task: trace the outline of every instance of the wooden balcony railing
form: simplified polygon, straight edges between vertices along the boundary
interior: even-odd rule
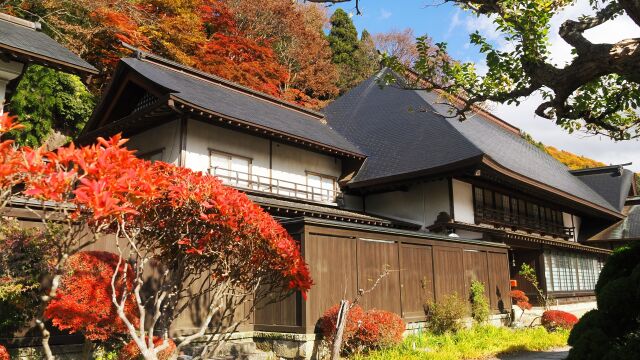
[[[574,237],[574,227],[566,227],[550,221],[541,221],[540,219],[528,216],[524,216],[520,214],[514,214],[504,210],[485,207],[475,207],[475,219],[476,223],[484,223],[521,230],[559,237],[567,239]]]
[[[222,168],[215,167],[209,169],[209,173],[218,177],[226,184],[238,188],[271,193],[289,197],[314,201],[330,203],[335,203],[337,199],[339,192],[335,190],[322,188],[294,182],[265,176],[230,170]]]

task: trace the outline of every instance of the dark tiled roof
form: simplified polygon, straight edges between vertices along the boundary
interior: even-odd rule
[[[640,205],[631,205],[629,206],[625,206],[623,213],[627,215],[627,217],[611,226],[589,239],[588,241],[624,240],[640,240]]]
[[[121,60],[125,65],[150,81],[168,90],[173,97],[184,102],[222,115],[300,138],[309,140],[351,153],[361,155],[361,151],[326,124],[321,114],[316,114],[271,99],[267,96],[256,96],[256,92],[233,86],[227,81],[211,76],[197,76],[195,69],[192,74],[185,70],[194,70],[189,68],[174,66],[168,66],[151,61],[133,58],[126,58]]]
[[[619,166],[607,166],[609,167],[587,169],[581,170],[571,171],[571,173],[596,191],[619,211],[622,211],[627,197],[631,188],[631,184],[634,179],[634,173]]]
[[[249,198],[254,202],[272,211],[278,209],[281,213],[285,211],[290,217],[305,216],[321,218],[340,221],[360,223],[386,227],[410,229],[419,229],[421,225],[385,218],[351,210],[346,210],[335,206],[302,202],[298,200],[288,200],[280,198],[248,194]]]
[[[549,155],[530,144],[519,135],[478,113],[463,122],[444,116],[446,107],[435,104],[441,101],[434,93],[402,89],[397,86],[379,87],[377,77],[387,70],[383,70],[325,108],[327,120],[331,126],[363,150],[368,157],[363,168],[352,181],[352,185],[374,179],[390,177],[397,174],[424,171],[480,156],[487,156],[509,170],[587,201],[615,211],[612,205],[591,188],[570,173],[567,168]]]
[[[67,70],[73,69],[79,71],[91,73],[98,73],[97,69],[70,51],[42,32],[31,27],[20,24],[17,22],[27,22],[22,20],[11,17],[5,14],[0,14],[0,52],[6,52],[21,57],[28,57],[36,62],[45,63],[49,65],[54,62],[62,66]]]
[[[423,111],[426,104],[423,98],[415,91],[408,91],[389,86],[381,89],[377,83],[377,77],[373,76],[336,100],[324,109],[329,124],[362,150],[368,156],[364,164],[352,180],[351,184],[412,173],[447,165],[483,155],[481,150],[466,138],[441,116],[431,111]]]

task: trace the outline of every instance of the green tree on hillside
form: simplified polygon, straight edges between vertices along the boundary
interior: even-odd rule
[[[377,67],[377,58],[369,56],[375,49],[368,33],[363,40],[358,40],[358,33],[349,15],[343,9],[337,9],[330,18],[331,29],[328,38],[329,44],[332,50],[332,62],[337,65],[340,74],[338,84],[341,93],[344,93],[373,73]]]
[[[95,99],[82,82],[79,77],[37,65],[31,65],[26,71],[8,105],[8,109],[11,114],[18,116],[20,122],[26,128],[14,134],[15,140],[21,145],[38,146],[45,142],[54,131],[69,138],[77,136],[84,126],[90,115],[95,104]]]

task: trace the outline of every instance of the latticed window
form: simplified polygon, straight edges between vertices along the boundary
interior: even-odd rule
[[[549,251],[544,253],[545,265],[545,274],[547,289],[554,292],[573,291],[590,291],[594,289],[600,272],[603,265],[603,261],[593,255],[581,254],[557,251]]]

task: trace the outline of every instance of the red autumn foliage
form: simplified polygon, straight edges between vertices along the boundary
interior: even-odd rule
[[[362,325],[355,337],[361,348],[369,350],[379,348],[392,346],[402,342],[405,325],[400,316],[392,312],[381,310],[373,309],[366,312],[365,313]]]
[[[10,360],[10,356],[6,348],[2,345],[0,345],[0,360]]]
[[[137,360],[141,358],[141,353],[137,345],[133,340],[124,346],[120,351],[118,356],[118,360]],[[168,347],[162,351],[157,355],[158,360],[169,360],[173,352],[176,348],[176,345],[174,341],[170,339],[167,339]],[[156,348],[164,344],[164,339],[155,335],[153,338],[154,347]],[[147,338],[145,341],[149,340]]]
[[[401,318],[396,314],[391,312],[375,309],[364,312],[360,306],[356,305],[349,312],[347,316],[347,321],[343,335],[342,347],[342,351],[347,354],[361,351],[366,351],[399,344],[402,340],[403,333],[405,329],[405,325]],[[325,312],[318,322],[318,327],[323,335],[323,339],[329,343],[333,343],[336,332],[337,315],[339,310],[339,305],[334,305]]]
[[[81,331],[87,339],[104,341],[118,334],[127,334],[127,328],[118,315],[112,301],[112,293],[111,282],[113,274],[118,264],[118,255],[101,251],[79,252],[68,259],[68,272],[62,279],[55,298],[48,305],[45,311],[45,317],[51,320],[54,326],[72,333]],[[138,319],[137,308],[132,294],[126,304],[125,311],[128,318],[137,323]],[[126,280],[127,289],[132,290],[133,276],[129,268],[127,280],[123,279],[120,275],[116,283],[116,289],[122,289]],[[116,295],[120,298],[122,291],[120,290]],[[123,263],[118,271],[123,272]]]
[[[570,313],[559,310],[548,310],[543,313],[541,320],[541,324],[549,331],[554,331],[560,329],[565,329],[569,330],[573,328],[576,323],[578,322],[578,318],[574,315]]]
[[[152,262],[178,273],[196,277],[209,276],[211,286],[225,295],[237,290],[260,297],[260,291],[286,295],[299,290],[305,297],[312,284],[308,268],[296,243],[282,226],[243,193],[224,185],[214,176],[159,162],[153,163],[136,158],[124,145],[126,141],[118,135],[108,139],[99,138],[96,144],[79,148],[72,145],[48,152],[43,148],[15,147],[11,141],[0,142],[0,201],[16,195],[50,203],[65,224],[81,224],[96,234],[111,234],[119,230],[137,235],[129,240],[152,257]],[[111,304],[111,298],[106,291],[90,299],[82,290],[99,291],[89,284],[105,280],[109,260],[101,258],[104,264],[91,269],[79,268],[88,274],[84,281],[70,282],[60,288],[61,295],[53,300],[49,311],[57,326],[74,331],[82,329],[95,339],[104,339],[110,332],[121,329],[117,321],[109,323],[110,313],[103,307],[89,305],[95,301],[104,300],[101,305]],[[60,254],[73,255],[88,244],[86,238],[73,238],[74,231],[64,242],[58,243]],[[180,281],[169,288],[179,291],[178,295],[192,301],[198,298]],[[0,118],[0,133],[18,127],[13,118],[4,113]],[[128,320],[135,324],[138,316],[130,312]],[[230,307],[232,313],[239,304],[233,303]],[[92,259],[78,262],[90,264]],[[74,259],[68,259],[73,269]],[[74,311],[62,312],[65,307]]]
[[[140,238],[144,247],[157,249],[157,259],[162,261],[165,256],[172,258],[175,245],[190,257],[181,261],[200,268],[206,268],[214,279],[221,281],[228,280],[230,275],[236,277],[236,286],[250,288],[255,281],[261,279],[263,284],[277,283],[274,289],[283,285],[290,290],[300,290],[306,299],[306,292],[312,285],[308,268],[301,255],[297,244],[280,224],[259,206],[250,201],[244,193],[226,186],[216,177],[156,161],[151,167],[167,184],[160,190],[161,196],[142,207],[153,211],[141,211],[141,215],[132,218],[143,231]]]
[[[182,63],[275,96],[282,96],[282,84],[289,78],[288,70],[279,63],[268,39],[251,39],[239,29],[232,14],[223,0],[188,0],[179,2],[167,0],[141,0],[134,5],[120,1],[99,6],[90,12],[91,21],[99,25],[96,33],[90,36],[88,47],[95,51],[88,52],[86,58],[110,74],[119,58],[128,52],[118,42],[122,41]]]
[[[516,305],[517,306],[523,311],[532,309],[532,304],[529,303],[529,299],[523,291],[519,290],[512,290],[510,293],[511,298],[513,299]]]
[[[349,310],[343,336],[343,348],[350,348],[351,341],[362,324],[364,316],[364,311],[360,306],[356,305]],[[339,304],[328,309],[318,321],[318,327],[325,341],[332,343],[335,337],[336,329],[337,317],[340,306]]]

